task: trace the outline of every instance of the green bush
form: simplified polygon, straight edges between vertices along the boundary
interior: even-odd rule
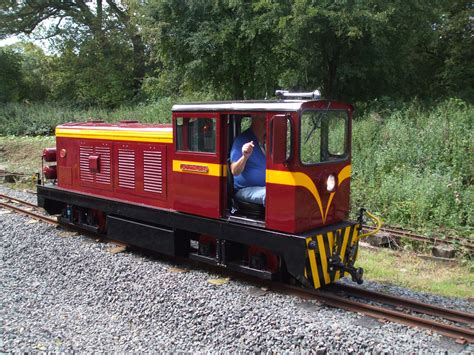
[[[382,115],[374,112],[365,114],[353,123],[353,161],[352,204],[353,208],[364,206],[379,213],[387,223],[433,230],[446,227],[471,231],[474,225],[473,216],[473,199],[474,191],[472,186],[474,162],[472,122],[473,124],[474,108],[458,100],[449,100],[428,110],[415,103]]]
[[[138,120],[139,122],[154,123],[171,123],[171,107],[176,103],[203,100],[211,100],[214,98],[209,94],[197,93],[189,97],[172,98],[172,97],[157,98],[147,103],[138,104],[133,106],[123,106],[116,109],[103,109],[95,107],[90,107],[86,108],[80,107],[68,106],[56,103],[10,103],[0,106],[0,135],[28,135],[32,136],[41,135],[50,135],[54,133],[54,128],[61,123],[70,122],[75,122],[91,120],[103,120],[107,122],[116,122],[122,120]]]
[[[56,104],[41,104],[37,103],[29,104],[23,104],[11,103],[0,107],[0,135],[50,135],[54,133],[54,128],[61,123],[92,120],[103,120],[109,122],[114,122],[122,120],[137,120],[141,122],[145,122],[166,123],[171,121],[171,112],[172,100],[167,98],[160,101],[145,105],[139,105],[131,107],[123,107],[113,110],[108,110],[96,108],[77,108]]]

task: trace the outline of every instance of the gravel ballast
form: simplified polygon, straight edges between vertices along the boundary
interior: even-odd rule
[[[111,244],[97,242],[92,238],[70,233],[41,222],[32,223],[30,218],[10,213],[0,215],[0,235],[2,243],[1,301],[2,342],[0,352],[60,351],[100,352],[147,351],[281,351],[359,352],[468,351],[474,349],[457,344],[452,340],[429,332],[392,323],[382,323],[367,317],[322,305],[314,301],[305,301],[297,297],[262,291],[254,286],[233,280],[221,285],[213,285],[207,281],[221,276],[194,269],[184,272],[172,267],[185,267],[135,252],[110,253]],[[470,307],[468,303],[461,300],[426,295],[393,286],[390,291],[455,308],[466,309]],[[0,193],[35,201],[34,195],[16,192],[0,185]],[[376,283],[366,283],[367,288],[378,288]]]

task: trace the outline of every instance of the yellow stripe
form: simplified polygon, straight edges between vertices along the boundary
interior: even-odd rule
[[[350,245],[354,245],[357,242],[359,238],[358,237],[358,230],[359,232],[358,227],[359,225],[358,224],[354,226],[352,241],[352,244]]]
[[[226,165],[221,164],[207,163],[191,161],[173,160],[173,171],[176,172],[188,173],[195,174],[211,176],[226,176]],[[191,166],[198,167],[205,167],[208,169],[207,172],[203,171],[192,171],[188,168]]]
[[[319,249],[323,274],[325,284],[329,284],[330,282],[330,278],[328,272],[328,268],[326,252],[324,246],[323,235],[319,235],[317,236]]]
[[[343,239],[343,242],[340,254],[341,261],[344,262],[344,257],[347,246],[348,241],[349,237],[350,230],[350,226],[348,227],[346,227]],[[342,275],[341,276],[342,278]]]
[[[147,131],[115,130],[85,129],[60,128],[58,127],[55,132],[57,137],[94,139],[114,140],[146,142],[173,143],[173,135],[171,131]]]
[[[338,177],[338,186],[340,186],[344,180],[348,179],[351,175],[351,165],[347,165],[339,172]]]
[[[303,173],[299,172],[292,172],[276,170],[272,170],[268,169],[266,173],[266,183],[278,184],[292,186],[298,186],[305,187],[312,194],[316,201],[320,210],[321,214],[323,218],[323,222],[325,222],[325,217],[323,211],[321,199],[318,191],[314,183],[311,178],[307,175]]]
[[[306,188],[313,196],[317,203],[322,217],[323,223],[325,223],[330,206],[334,198],[335,192],[331,193],[325,210],[323,208],[320,194],[313,181],[309,176],[301,172],[293,172],[268,169],[266,173],[266,183],[278,184],[292,186],[298,186]],[[342,182],[350,177],[351,173],[351,165],[347,165],[338,173],[338,185],[341,185]]]
[[[314,250],[307,247],[309,248],[307,248],[310,261],[311,271],[312,271],[313,283],[315,288],[320,288],[321,284],[319,279],[316,261],[316,256]],[[312,239],[307,237],[306,241],[307,245],[308,246]]]
[[[335,194],[335,192],[331,192],[329,197],[326,209],[324,216],[324,220],[325,220],[328,214],[329,209],[331,205],[333,198]]]
[[[328,241],[329,247],[331,251],[331,253],[334,248],[334,236],[333,232],[329,232],[327,233],[328,239]]]

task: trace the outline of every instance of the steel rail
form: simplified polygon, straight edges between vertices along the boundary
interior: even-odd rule
[[[404,307],[410,310],[420,313],[443,318],[455,322],[469,324],[474,327],[474,313],[463,312],[457,310],[453,310],[442,307],[424,303],[416,300],[404,298],[357,287],[341,284],[332,284],[327,287],[328,290],[335,291],[341,291],[348,295],[368,299],[382,303],[389,304],[399,307]]]
[[[384,231],[402,236],[407,236],[421,241],[425,241],[427,240],[434,243],[434,244],[439,243],[447,244],[458,243],[467,247],[474,248],[474,243],[466,239],[461,238],[457,237],[447,236],[443,238],[435,237],[431,237],[420,235],[408,230],[394,228],[382,227],[381,231]]]
[[[18,199],[2,194],[0,194],[0,198],[17,202],[17,203],[25,205],[36,208],[40,208],[37,205],[23,200]]]
[[[1,207],[15,211],[22,214],[27,215],[33,218],[41,220],[51,224],[57,225],[59,224],[57,220],[31,211],[25,210],[21,208],[2,202],[0,202],[0,207]]]
[[[1,171],[0,173],[0,177],[13,176],[25,177],[26,176],[30,177],[34,176],[34,174],[20,173],[16,173],[4,171]]]
[[[393,235],[402,237],[423,242],[428,242],[434,244],[443,244],[447,245],[458,244],[471,250],[471,252],[474,251],[474,243],[466,239],[461,238],[457,237],[446,236],[445,238],[434,237],[430,237],[414,233],[414,232],[402,229],[383,227],[379,230]],[[372,226],[363,225],[362,229],[370,230],[374,230]]]
[[[324,304],[354,312],[360,313],[378,319],[386,320],[410,326],[424,328],[458,340],[461,342],[466,342],[474,344],[474,331],[468,328],[456,326],[408,314],[394,310],[348,299],[323,290],[307,290],[296,287],[283,284],[276,286],[272,284],[275,291],[286,292],[291,291],[292,294],[297,294],[304,298],[308,298],[310,296]]]

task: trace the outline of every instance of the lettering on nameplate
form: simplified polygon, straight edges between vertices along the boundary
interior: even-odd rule
[[[181,171],[197,173],[201,173],[205,174],[209,173],[209,168],[206,166],[197,165],[187,164],[181,164],[180,167]]]

